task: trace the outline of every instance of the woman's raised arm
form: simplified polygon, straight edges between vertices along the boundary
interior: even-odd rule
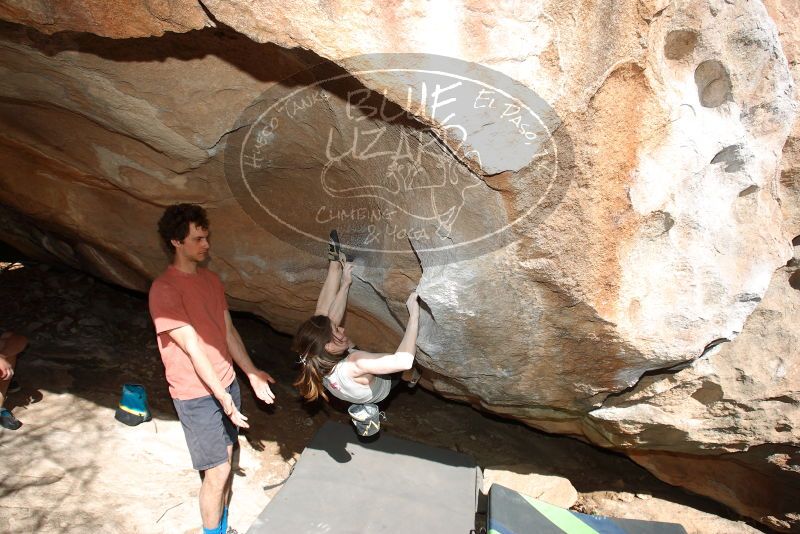
[[[377,375],[388,374],[400,371],[404,371],[412,368],[414,361],[418,333],[419,311],[419,305],[416,292],[412,292],[406,302],[409,313],[409,320],[402,340],[394,354],[378,354],[361,351],[352,353],[351,359],[360,374],[370,374]]]
[[[343,268],[340,285],[327,315],[336,326],[341,325],[346,309],[349,290],[352,280],[352,275],[353,263],[346,263]]]
[[[340,282],[342,274],[342,264],[338,261],[329,261],[328,272],[317,302],[316,309],[314,315],[322,315],[329,316],[330,311],[340,287]]]

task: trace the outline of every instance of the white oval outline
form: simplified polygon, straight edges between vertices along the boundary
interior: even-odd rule
[[[517,224],[531,213],[546,197],[552,187],[558,172],[558,159],[557,146],[550,131],[537,114],[530,109],[525,103],[503,90],[477,80],[451,73],[421,69],[375,69],[344,74],[322,80],[296,90],[276,102],[258,116],[249,129],[242,143],[239,160],[239,168],[242,179],[252,199],[270,216],[284,226],[304,236],[324,244],[329,242],[307,233],[285,222],[270,211],[254,194],[243,172],[243,153],[253,128],[262,121],[263,117],[280,104],[300,92],[327,82],[355,76],[354,75],[393,72],[409,72],[441,75],[473,83],[498,92],[507,98],[519,104],[534,117],[548,134],[548,138],[553,148],[555,167],[549,185],[537,203],[516,219],[501,228],[490,233],[461,243],[435,248],[413,248],[417,252],[435,252],[468,245],[485,239],[500,233]],[[389,250],[366,248],[343,244],[343,249],[365,252],[388,253],[400,253],[407,254],[410,250]],[[367,87],[371,91],[375,91]]]

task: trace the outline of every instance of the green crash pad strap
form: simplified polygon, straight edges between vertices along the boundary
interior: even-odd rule
[[[538,501],[528,496],[521,494],[524,499],[533,507],[554,524],[566,532],[577,534],[599,534],[597,531],[582,521],[570,511],[566,509],[558,507],[542,501]]]
[[[522,494],[519,494],[524,500],[545,517],[555,526],[568,533],[573,534],[600,534],[600,533],[582,521],[568,510],[550,504],[542,501],[538,501]],[[489,534],[505,534],[493,528],[489,528]]]
[[[533,532],[540,534],[659,534],[686,534],[685,530],[680,524],[640,520],[636,520],[589,515],[571,511],[530,497],[494,483],[490,489],[487,519],[489,534],[527,534]]]

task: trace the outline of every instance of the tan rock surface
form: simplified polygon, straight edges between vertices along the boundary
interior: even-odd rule
[[[670,501],[644,494],[634,494],[623,492],[612,494],[598,492],[582,496],[581,500],[593,509],[603,509],[602,515],[635,519],[642,516],[636,517],[630,513],[630,507],[647,510],[650,518],[655,521],[672,522],[679,520],[689,534],[696,534],[717,532],[724,533],[758,534],[762,531],[743,522],[736,522],[713,516],[709,514],[685,514],[681,506]]]
[[[222,275],[234,306],[258,313],[282,332],[291,332],[310,312],[323,275],[323,262],[274,237],[280,228],[260,225],[238,201],[224,174],[224,148],[236,137],[236,121],[266,89],[318,59],[306,54],[248,40],[303,47],[354,71],[369,65],[347,57],[373,52],[435,52],[487,65],[533,89],[554,109],[561,121],[555,138],[562,150],[562,195],[512,229],[516,242],[481,256],[444,264],[410,252],[379,269],[357,269],[348,328],[363,347],[385,350],[399,337],[405,295],[417,284],[430,312],[423,317],[419,358],[427,388],[540,428],[581,436],[605,446],[626,447],[629,430],[616,428],[607,437],[583,420],[588,411],[614,408],[614,395],[701,355],[717,339],[734,339],[767,290],[773,272],[790,258],[793,168],[784,166],[782,204],[778,202],[779,157],[793,120],[792,82],[774,24],[760,2],[692,2],[507,3],[491,8],[469,1],[444,12],[424,1],[359,8],[330,2],[320,15],[316,2],[204,2],[213,17],[231,27],[120,41],[75,32],[46,36],[21,26],[2,24],[0,35],[0,199],[16,222],[11,241],[97,273],[127,287],[140,289],[162,269],[165,261],[152,228],[163,206],[176,201],[202,202],[210,209],[215,239],[213,268]],[[444,146],[469,168],[482,200],[463,213],[469,228],[511,220],[531,205],[527,168],[497,156],[497,137],[476,135],[461,147]],[[312,149],[337,123],[347,103],[333,98],[328,109],[308,109],[309,136],[287,153],[287,175],[318,180],[323,156]],[[162,24],[133,6],[130,35],[148,35],[206,24],[195,11],[176,2]],[[87,30],[122,37],[120,24],[97,16],[95,28],[59,4],[42,3],[58,14],[54,28]],[[358,79],[402,104],[408,80],[387,73],[360,73]],[[743,421],[742,437],[734,431],[724,446],[749,444],[755,423],[739,412],[734,398],[731,418]],[[49,21],[28,8],[0,16],[36,27]],[[636,427],[666,440],[662,448],[675,451],[669,425]],[[446,128],[430,112],[418,113],[432,140]],[[305,214],[319,207],[320,198],[293,188]],[[360,165],[351,173],[367,182],[378,166]],[[691,406],[710,418],[714,394]],[[749,513],[763,504],[736,500],[725,501]],[[388,139],[403,138],[404,126],[387,123]],[[775,396],[791,395],[797,383],[783,382]],[[696,454],[709,446],[697,435],[690,440]],[[486,168],[466,150],[487,155]]]
[[[588,423],[596,434],[595,441],[608,440],[613,446],[629,450],[630,456],[665,480],[727,503],[750,503],[744,513],[781,530],[791,528],[800,507],[800,367],[798,360],[800,309],[800,292],[789,284],[798,271],[795,266],[777,270],[767,293],[734,341],[721,344],[673,375],[645,378],[632,390],[607,401],[604,407],[590,412]]]
[[[794,237],[800,235],[800,121],[796,120],[792,131],[783,150],[783,159],[781,169],[781,188],[782,208],[787,231]],[[800,4],[789,0],[765,0],[765,5],[770,15],[777,25],[780,41],[795,82],[800,81],[800,37],[796,30],[796,22],[800,14]],[[797,87],[795,85],[795,105],[800,107],[800,99]]]
[[[114,38],[156,36],[163,35],[166,31],[182,32],[214,25],[206,15],[200,3],[187,0],[145,0],[141,2],[109,2],[102,0],[6,0],[0,6],[0,19],[24,24],[47,34],[63,31],[83,31]]]
[[[498,484],[526,495],[563,508],[571,508],[577,503],[578,493],[568,479],[560,477],[535,473],[536,467],[529,464],[521,464],[509,466],[491,466],[483,469],[483,480],[482,493],[488,494],[493,484]]]

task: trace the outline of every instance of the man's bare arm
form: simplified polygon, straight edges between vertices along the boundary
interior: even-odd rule
[[[194,328],[190,324],[169,331],[169,336],[190,358],[196,373],[213,394],[220,402],[226,414],[236,426],[247,428],[250,426],[246,422],[247,418],[238,411],[231,396],[222,385],[204,351],[200,345],[199,338]]]
[[[263,401],[269,404],[273,403],[275,397],[269,386],[269,383],[275,383],[274,379],[267,373],[257,368],[253,363],[247,352],[241,337],[233,324],[229,311],[225,310],[226,335],[227,347],[233,360],[240,369],[246,374],[257,397]]]
[[[225,310],[226,339],[228,350],[233,360],[244,373],[249,375],[255,368],[245,348],[242,340],[232,321],[229,311]]]

